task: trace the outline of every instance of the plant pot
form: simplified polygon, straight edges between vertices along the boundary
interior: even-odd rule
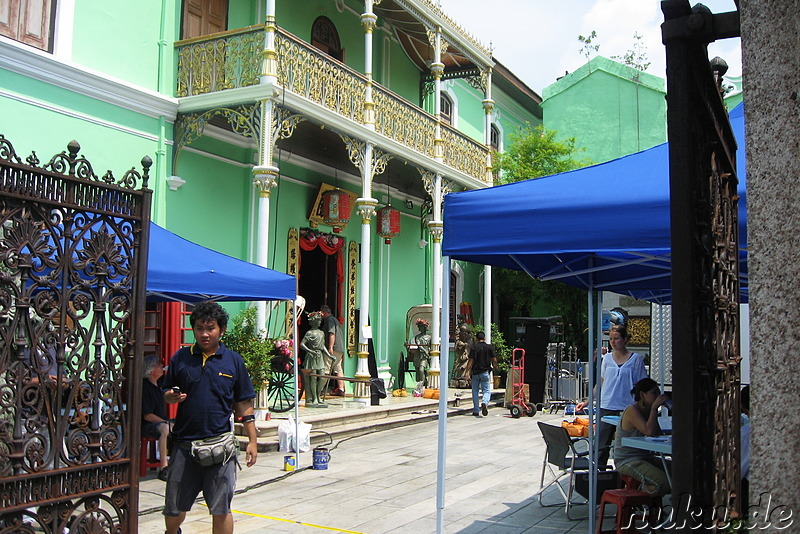
[[[500,389],[502,381],[502,377],[498,374],[494,374],[496,375],[493,375],[493,389]]]

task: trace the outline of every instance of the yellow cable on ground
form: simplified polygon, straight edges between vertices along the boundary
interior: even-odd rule
[[[281,518],[252,513],[243,511],[231,510],[232,513],[245,515],[260,518],[290,523],[326,530],[345,533],[348,534],[366,534],[360,532],[312,524],[300,521]]]

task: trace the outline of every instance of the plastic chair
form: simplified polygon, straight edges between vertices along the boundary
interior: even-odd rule
[[[160,463],[157,457],[157,447],[158,439],[147,437],[142,437],[141,439],[139,467],[139,477],[146,477],[148,469],[157,469],[160,467]]]
[[[644,505],[650,507],[650,520],[653,521],[656,508],[660,506],[661,502],[660,498],[639,490],[627,489],[616,489],[605,491],[601,498],[597,524],[597,534],[637,532],[636,528],[627,528],[631,519],[633,507]],[[617,509],[616,515],[615,530],[611,531],[606,531],[602,530],[602,524],[604,517],[605,504],[611,504],[616,505]]]
[[[585,502],[573,502],[572,497],[574,490],[574,481],[576,472],[584,472],[588,473],[589,467],[588,451],[579,453],[575,448],[575,443],[582,440],[588,442],[587,438],[571,438],[565,428],[538,422],[539,427],[546,444],[546,453],[544,457],[539,491],[537,493],[540,505],[544,507],[560,506],[560,503],[546,504],[542,503],[542,495],[544,491],[554,485],[559,491],[564,499],[565,512],[569,515],[569,507],[576,504],[585,504]],[[566,493],[560,482],[565,477],[569,477],[568,488]],[[545,486],[545,476],[549,472],[552,480]]]

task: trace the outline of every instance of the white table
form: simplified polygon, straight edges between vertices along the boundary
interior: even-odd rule
[[[668,482],[671,488],[671,474],[666,461],[666,456],[672,456],[672,436],[658,436],[654,437],[628,437],[622,438],[622,446],[651,451],[657,453],[661,458],[663,467],[667,477]]]

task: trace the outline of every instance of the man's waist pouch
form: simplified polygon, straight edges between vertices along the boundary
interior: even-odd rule
[[[187,442],[182,442],[178,445],[189,449],[193,458],[203,467],[207,467],[225,463],[237,457],[239,450],[239,443],[233,432],[227,432],[218,436]]]

